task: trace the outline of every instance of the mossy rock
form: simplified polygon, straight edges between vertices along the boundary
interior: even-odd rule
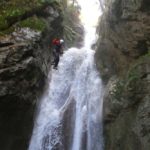
[[[150,51],[149,49],[148,53],[140,57],[130,68],[127,75],[127,79],[125,79],[129,82],[133,82],[134,85],[136,81],[137,83],[137,80],[139,80],[141,76],[141,72],[139,67],[143,65],[141,64],[143,64],[147,63],[150,58]]]
[[[3,35],[1,36],[6,35],[12,33],[14,30],[15,32],[15,26],[14,28],[13,26],[9,28],[0,32],[0,35]]]
[[[0,31],[5,30],[10,27],[11,24],[10,21],[15,18],[19,17],[35,9],[40,8],[46,4],[48,5],[49,4],[58,4],[58,1],[56,0],[26,0],[22,1],[18,0],[13,0],[9,1],[3,1],[1,5],[0,14]],[[43,30],[41,28],[42,25],[43,27],[43,21],[37,21],[36,19],[36,25],[39,30]],[[31,21],[26,21],[22,24],[27,24],[30,26],[32,25],[26,22],[30,22]],[[16,20],[16,22],[18,21],[20,20]]]
[[[1,15],[0,16],[0,30],[2,30],[8,27],[8,24],[5,18]]]
[[[31,17],[29,18],[25,20],[24,20],[18,24],[20,27],[28,27],[32,29],[40,31],[44,31],[45,27],[46,29],[46,24],[44,20],[41,18],[35,17]]]

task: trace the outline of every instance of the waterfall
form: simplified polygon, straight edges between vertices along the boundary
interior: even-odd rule
[[[95,51],[90,48],[92,44],[96,39],[95,32],[95,27],[86,27],[86,34],[84,43],[84,47],[80,49],[72,48],[66,51],[61,58],[59,63],[58,70],[51,70],[48,82],[49,86],[47,90],[44,94],[39,105],[38,110],[37,117],[34,124],[34,128],[32,136],[30,143],[29,150],[103,150],[102,122],[102,105],[103,107],[102,83],[94,61],[94,55]]]

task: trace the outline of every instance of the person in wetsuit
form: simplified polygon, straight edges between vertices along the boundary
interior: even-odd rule
[[[63,48],[64,40],[62,39],[55,39],[52,41],[53,47],[54,45],[53,51],[53,55],[54,59],[52,63],[53,66],[54,64],[54,67],[52,68],[57,69],[59,61],[60,58],[59,58],[62,53],[63,55]]]

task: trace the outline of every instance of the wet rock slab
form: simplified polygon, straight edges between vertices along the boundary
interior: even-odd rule
[[[21,149],[27,149],[28,144],[32,130],[32,126],[34,110],[38,95],[40,95],[39,88],[43,86],[44,82],[45,74],[41,70],[39,63],[39,57],[38,59],[35,53],[35,50],[38,51],[38,49],[35,49],[37,39],[34,39],[33,35],[29,37],[26,31],[26,37],[23,35],[16,32],[16,36],[14,33],[12,39],[12,36],[4,38],[1,41],[2,44],[0,50],[0,113],[0,137],[1,143],[0,145],[3,150],[16,149],[14,150]],[[24,38],[22,40],[21,36]],[[32,40],[32,42],[29,41]],[[40,48],[39,51],[40,53]]]

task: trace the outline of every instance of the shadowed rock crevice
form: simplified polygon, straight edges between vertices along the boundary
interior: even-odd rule
[[[148,46],[146,42],[148,41],[142,40],[140,41],[138,41],[137,47],[136,47],[140,56],[143,55],[147,54],[148,52]]]
[[[144,11],[146,12],[144,13],[150,13],[150,1],[148,0],[143,0],[142,3],[141,10]]]
[[[9,46],[15,44],[11,42],[6,42],[2,43],[0,41],[0,48],[3,47]]]

